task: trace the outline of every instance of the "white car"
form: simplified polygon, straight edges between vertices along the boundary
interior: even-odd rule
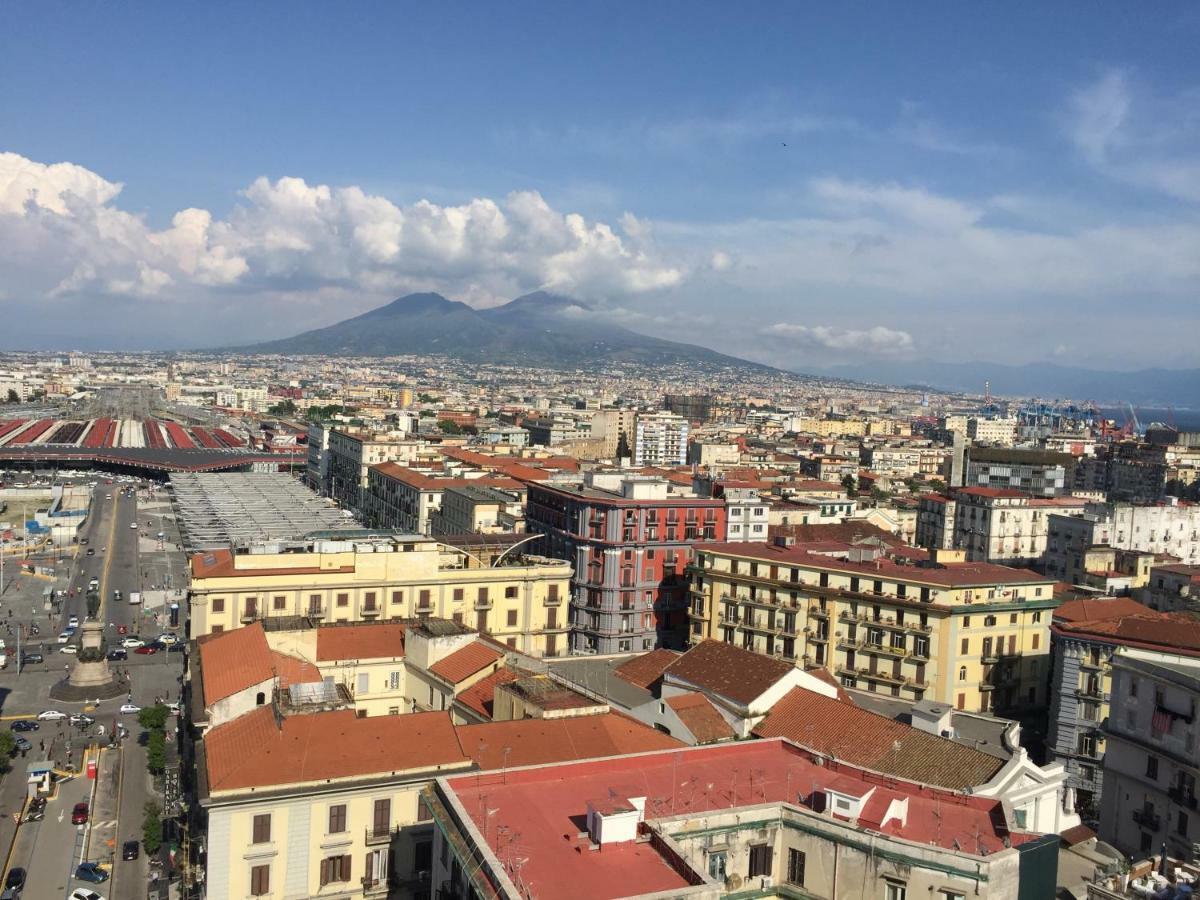
[[[59,652],[69,654],[76,654],[78,651],[78,647],[73,644],[66,644],[60,648]]]
[[[122,714],[137,714],[141,709],[138,705],[130,703],[125,703],[120,706],[119,711]]]
[[[76,888],[70,895],[68,900],[104,900],[103,895],[89,889],[83,888]]]
[[[76,628],[79,624],[79,620],[78,616],[71,615],[68,621],[68,626],[71,628]]]
[[[69,629],[59,634],[57,641],[60,644],[67,644],[75,634],[74,629]]]
[[[67,719],[68,715],[66,713],[52,709],[43,711],[37,715],[37,720],[47,721],[51,721]]]
[[[145,641],[137,637],[131,636],[126,638],[122,641],[121,646],[127,649],[134,649],[145,646]]]
[[[132,522],[131,524],[130,522],[130,528],[135,530],[139,527],[138,526],[136,522]]]
[[[157,641],[165,645],[174,645],[178,643],[179,639],[177,635],[173,633],[164,633],[158,636]]]

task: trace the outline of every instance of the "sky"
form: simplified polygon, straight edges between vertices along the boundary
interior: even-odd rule
[[[284,336],[346,318],[411,291],[430,290],[483,307],[541,288],[589,301],[631,328],[794,369],[911,360],[1045,362],[1110,369],[1200,366],[1200,8],[1194,3],[538,3],[335,3],[0,3],[0,347],[188,349]]]

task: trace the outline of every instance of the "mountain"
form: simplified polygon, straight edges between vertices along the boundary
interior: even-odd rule
[[[824,370],[827,375],[855,380],[889,384],[923,386],[943,390],[982,394],[987,381],[993,394],[1022,397],[1067,398],[1117,404],[1130,403],[1139,406],[1169,405],[1194,408],[1200,401],[1200,369],[1175,370],[1152,368],[1124,372],[1106,371],[1048,363],[1031,364],[1020,366],[986,363],[944,363],[927,361],[838,365]]]
[[[350,319],[284,339],[235,348],[238,352],[301,355],[375,356],[437,354],[475,362],[511,363],[550,368],[586,368],[601,362],[682,363],[764,370],[768,367],[721,354],[707,348],[643,335],[609,321],[603,312],[575,299],[537,291],[490,309],[476,309],[433,293],[411,294]]]

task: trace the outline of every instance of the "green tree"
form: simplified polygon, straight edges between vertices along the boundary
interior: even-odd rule
[[[144,808],[144,815],[142,832],[143,836],[143,846],[147,854],[152,856],[158,852],[162,844],[162,824],[160,807],[153,801],[146,801]]]
[[[147,743],[147,768],[154,775],[160,774],[164,771],[166,763],[166,745],[164,731],[150,731]]]
[[[435,402],[435,397],[427,393],[422,393],[417,394],[417,401],[421,403],[428,403]]]
[[[632,454],[629,443],[628,436],[624,430],[619,433],[616,451],[616,455],[617,459],[621,459],[632,458]]]
[[[160,704],[143,708],[138,712],[138,722],[140,726],[149,731],[163,731],[169,716],[169,710],[165,705]]]
[[[16,750],[15,736],[8,730],[0,732],[0,771],[8,771],[11,767],[10,761]]]
[[[463,429],[458,423],[448,420],[441,420],[436,423],[443,434],[452,435],[459,435],[463,433]]]
[[[944,492],[947,487],[945,482],[940,479],[931,479],[928,483],[928,487],[931,491],[939,493]]]
[[[9,388],[7,392],[7,403],[17,403],[21,400],[15,390],[16,389]]]
[[[267,411],[271,415],[289,416],[294,415],[297,409],[294,401],[289,398],[284,400],[269,407]]]
[[[851,474],[845,474],[841,480],[841,483],[848,495],[852,495],[856,493],[857,489],[857,482],[855,477]]]

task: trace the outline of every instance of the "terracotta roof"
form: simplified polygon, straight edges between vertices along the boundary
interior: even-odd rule
[[[692,734],[697,744],[703,744],[732,739],[737,736],[732,727],[703,693],[690,693],[669,698],[665,701]]]
[[[706,639],[686,652],[666,670],[665,675],[683,680],[694,686],[744,705],[753,701],[795,668],[791,663],[759,654],[718,640]]]
[[[1061,604],[1054,612],[1053,620],[1064,622],[1095,621],[1149,612],[1149,608],[1129,597],[1117,597],[1115,598],[1085,598],[1069,600]]]
[[[1159,648],[1190,656],[1200,655],[1200,620],[1186,613],[1165,613],[1148,610],[1143,613],[1099,620],[1059,624],[1053,626],[1054,631],[1065,636],[1089,636],[1103,639],[1112,643]]]
[[[383,773],[423,770],[466,763],[447,711],[358,718],[352,709],[285,717],[278,725],[272,707],[264,706],[209,730],[203,738],[210,790],[214,792],[320,782],[332,779],[360,778]]]
[[[613,669],[613,673],[628,682],[646,690],[660,678],[664,670],[681,657],[678,652],[663,648],[658,648],[625,661]]]
[[[905,543],[895,535],[864,520],[854,520],[835,524],[800,524],[772,525],[768,527],[768,535],[773,538],[778,535],[794,538],[796,542],[791,549],[802,549],[801,545],[805,546],[829,542],[834,542],[849,545],[869,539],[877,539],[888,546],[902,547]]]
[[[304,660],[276,651],[270,651],[280,690],[286,690],[291,684],[309,683],[322,681],[322,675],[316,666]]]
[[[935,735],[861,708],[802,688],[794,688],[777,703],[768,716],[752,732],[759,738],[782,737],[823,754],[854,765],[897,777],[960,791],[986,783],[999,771],[1005,762],[975,749]]]
[[[354,565],[332,568],[323,568],[319,566],[296,566],[273,568],[236,568],[234,554],[229,550],[213,550],[194,554],[190,560],[192,578],[234,577],[282,575],[328,574],[351,573],[355,571]]]
[[[212,634],[198,638],[205,705],[209,706],[242,690],[271,679],[275,676],[274,662],[261,623],[254,622],[246,626],[226,632]]]
[[[494,701],[494,691],[497,686],[517,680],[519,675],[507,667],[501,667],[491,674],[485,677],[457,695],[455,700],[487,719],[491,719],[493,715]]]
[[[627,716],[611,712],[600,714],[550,719],[526,719],[458,726],[457,731],[462,750],[484,769],[507,768],[676,748],[683,746],[681,742]]]
[[[393,658],[403,657],[405,653],[405,625],[387,622],[346,625],[328,625],[317,629],[317,661]]]
[[[845,690],[843,686],[837,678],[827,669],[823,667],[813,666],[804,670],[807,674],[823,682],[836,689],[838,700],[845,703],[854,703],[851,697]]]
[[[430,666],[428,671],[453,684],[457,684],[482,670],[504,656],[501,651],[477,639]]]

